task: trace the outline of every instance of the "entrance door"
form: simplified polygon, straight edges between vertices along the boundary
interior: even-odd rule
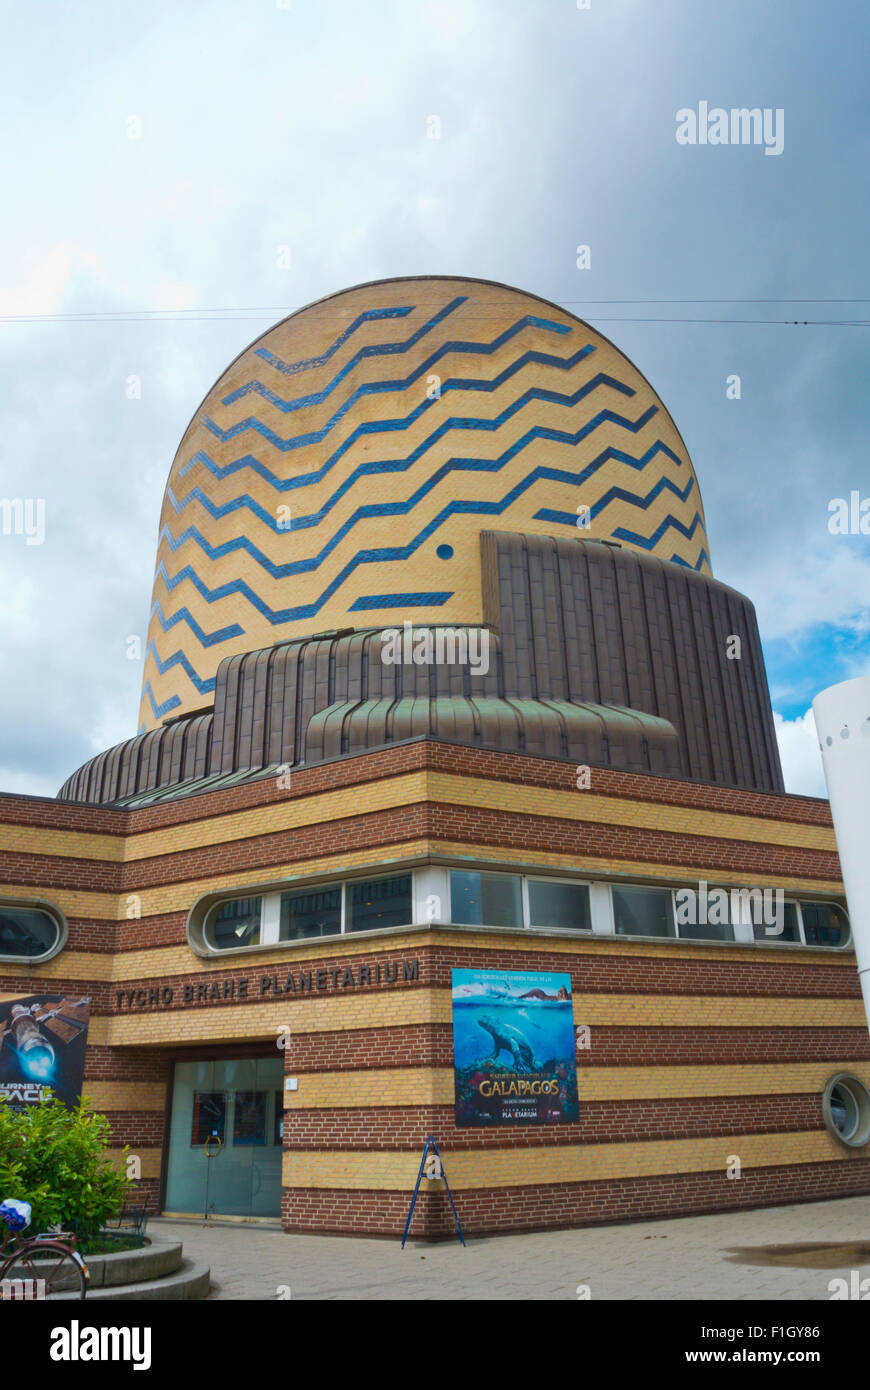
[[[165,1210],[177,1213],[276,1217],[280,1215],[283,1100],[283,1058],[226,1060],[176,1063],[171,1117]]]

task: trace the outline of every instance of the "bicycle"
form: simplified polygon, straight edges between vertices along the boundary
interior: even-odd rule
[[[85,1299],[90,1275],[84,1259],[75,1248],[76,1237],[75,1233],[49,1233],[23,1238],[20,1233],[30,1224],[31,1204],[9,1199],[0,1204],[0,1219],[7,1227],[0,1246],[0,1300],[35,1298],[39,1299],[59,1294],[81,1300]],[[9,1249],[10,1240],[14,1242],[13,1249]]]

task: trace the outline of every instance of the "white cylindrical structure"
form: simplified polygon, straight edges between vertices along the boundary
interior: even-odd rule
[[[844,681],[825,690],[813,700],[813,711],[820,742],[825,776],[845,889],[865,1008],[870,1024],[870,676]]]

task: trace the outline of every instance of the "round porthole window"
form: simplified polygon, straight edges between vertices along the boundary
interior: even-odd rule
[[[827,1128],[840,1142],[849,1147],[861,1147],[870,1140],[870,1093],[865,1085],[856,1077],[847,1073],[834,1075],[827,1083],[823,1096],[823,1112]]]

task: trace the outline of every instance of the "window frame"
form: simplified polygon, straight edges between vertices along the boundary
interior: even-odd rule
[[[319,943],[337,942],[350,937],[365,937],[410,930],[424,924],[414,921],[418,867],[406,866],[397,870],[375,874],[358,872],[341,879],[290,880],[278,883],[250,884],[236,892],[217,891],[203,895],[195,901],[188,913],[185,932],[188,946],[202,959],[215,960],[278,950],[290,950]],[[375,882],[410,876],[410,922],[399,926],[349,930],[348,891],[357,882]],[[280,909],[282,896],[332,889],[341,890],[341,931],[324,936],[314,936],[280,940]],[[206,934],[211,918],[223,905],[250,898],[261,898],[260,941],[256,944],[219,948],[210,943]],[[275,931],[265,939],[267,926]]]
[[[751,924],[730,922],[733,938],[725,940],[681,935],[677,919],[676,892],[693,884],[524,871],[498,865],[479,867],[472,862],[437,857],[422,863],[392,865],[388,871],[372,874],[371,868],[346,875],[246,885],[235,892],[215,891],[198,898],[188,913],[186,934],[189,947],[203,959],[227,958],[254,952],[266,953],[340,941],[350,936],[374,936],[443,925],[471,931],[524,932],[578,939],[589,938],[687,944],[705,947],[771,947],[788,950],[810,949],[827,952],[855,950],[848,905],[833,898],[784,896],[784,904],[795,908],[799,940],[789,941],[773,937],[755,938]],[[521,922],[512,926],[453,922],[452,873],[519,879]],[[355,883],[387,880],[410,876],[410,921],[403,925],[349,931],[349,893]],[[340,931],[326,935],[280,940],[281,899],[285,895],[298,895],[339,888],[341,899]],[[669,898],[673,933],[665,936],[617,932],[614,890],[627,888],[665,893]],[[590,927],[539,926],[531,921],[529,884],[536,882],[582,888],[588,893]],[[206,926],[213,912],[229,902],[258,897],[262,900],[259,940],[258,944],[216,948],[205,937]],[[802,901],[835,909],[845,921],[845,940],[838,945],[807,943]],[[39,900],[6,899],[9,905],[44,911],[56,919],[61,929],[58,943],[41,957],[0,956],[0,961],[37,962],[49,959],[63,948],[67,935],[66,921],[56,905]],[[431,919],[422,916],[422,904],[433,891],[433,877],[443,875],[436,897],[446,892],[449,911]],[[714,881],[707,886],[730,892],[743,885]]]
[[[64,913],[56,904],[42,899],[25,899],[0,895],[0,912],[4,907],[15,908],[43,913],[53,920],[57,929],[57,938],[49,949],[37,955],[24,955],[7,953],[0,950],[0,963],[11,963],[31,965],[44,963],[52,959],[64,949],[68,938],[69,929]]]
[[[839,1072],[829,1077],[823,1090],[822,1099],[823,1116],[827,1132],[841,1145],[854,1153],[866,1148],[870,1140],[870,1090],[867,1085],[861,1078],[850,1072]],[[833,1118],[831,1102],[834,1090],[839,1087],[847,1091],[855,1103],[858,1116],[855,1128],[847,1138],[838,1128]]]
[[[327,882],[304,885],[300,888],[286,887],[277,893],[278,943],[269,942],[267,945],[291,946],[297,942],[326,941],[343,937],[346,932],[346,887],[349,880],[333,880]],[[339,917],[339,930],[325,935],[282,939],[280,935],[281,925],[281,901],[286,896],[300,896],[304,893],[327,892],[337,888],[340,894]],[[265,916],[266,910],[264,901],[263,915]]]
[[[342,929],[340,935],[358,938],[376,934],[380,932],[406,930],[420,924],[414,923],[413,919],[415,910],[415,871],[410,868],[399,873],[379,874],[373,877],[357,875],[342,880]],[[355,929],[349,925],[353,913],[348,911],[348,890],[356,883],[368,883],[372,884],[408,876],[410,881],[409,895],[411,922],[388,927],[362,928]],[[322,940],[327,938],[312,938],[316,940]]]
[[[265,903],[263,894],[256,892],[250,892],[234,897],[224,898],[212,903],[205,912],[202,923],[202,935],[205,944],[213,954],[221,956],[240,950],[256,950],[261,948],[265,914]],[[257,930],[257,941],[236,947],[219,947],[207,938],[210,932],[214,938],[213,927],[217,917],[222,908],[233,903],[258,900],[260,904],[259,922]]]
[[[608,881],[613,939],[653,941],[660,942],[679,941],[674,894],[676,890],[669,884],[627,881]],[[661,892],[667,895],[670,901],[672,933],[663,936],[643,933],[620,933],[617,929],[616,907],[613,892],[613,888],[622,889],[635,889]],[[718,943],[714,941],[714,945],[733,945],[733,942]],[[709,945],[709,941],[698,943]]]
[[[592,885],[592,880],[569,877],[558,877],[539,874],[522,874],[522,901],[524,929],[535,932],[564,934],[571,937],[578,933],[584,938],[595,935]],[[544,926],[532,922],[528,886],[532,881],[586,889],[587,894],[589,917],[589,926],[585,928],[575,928]]]
[[[672,909],[675,932],[675,939],[682,941],[693,941],[708,945],[731,945],[738,944],[740,939],[737,935],[738,924],[733,921],[731,910],[730,889],[723,884],[707,882],[707,889],[723,890],[729,895],[728,902],[728,920],[727,924],[731,932],[730,938],[723,939],[712,937],[681,936],[681,927],[690,924],[681,924],[678,919],[676,900],[676,893],[688,889],[698,895],[698,890],[690,885],[682,885],[671,889],[672,899]]]
[[[783,907],[793,906],[795,910],[795,917],[798,935],[798,941],[791,941],[773,936],[755,937],[754,924],[748,924],[752,931],[751,943],[757,945],[767,945],[779,947],[803,949],[807,945],[804,932],[802,914],[800,908],[800,901],[796,898],[784,895]]]
[[[448,890],[450,897],[450,924],[469,930],[520,931],[528,930],[527,896],[525,888],[525,875],[517,872],[473,868],[457,865],[451,865],[448,870]],[[480,878],[520,878],[520,892],[519,896],[521,921],[518,925],[502,925],[490,923],[453,923],[453,911],[452,876],[455,873],[475,874]]]
[[[808,949],[831,950],[841,950],[848,949],[853,943],[851,920],[847,906],[839,903],[832,899],[808,897],[802,900],[794,899],[797,909],[801,938],[801,945]],[[844,917],[847,930],[846,940],[835,946],[816,943],[809,943],[806,938],[803,908],[803,902],[812,905],[835,907]]]

